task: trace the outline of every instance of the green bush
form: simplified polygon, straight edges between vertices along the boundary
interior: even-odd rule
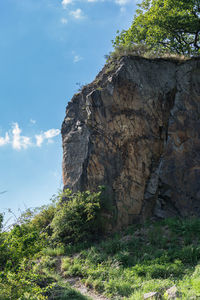
[[[55,213],[55,205],[53,204],[49,204],[51,205],[46,205],[41,207],[39,212],[35,215],[31,221],[31,224],[40,231],[45,232],[50,236],[52,234],[52,230],[51,229],[50,224],[52,221],[54,217]]]
[[[73,193],[67,189],[64,193],[60,195],[60,199],[57,204],[56,213],[51,224],[53,232],[53,239],[56,241],[65,243],[74,243],[79,242],[96,237],[102,233],[101,211],[101,191],[96,192],[92,193],[88,191],[82,192]]]
[[[31,263],[26,259],[21,262],[18,272],[9,271],[0,273],[0,300],[8,300],[10,299],[15,300],[19,299],[26,300],[24,299],[39,300],[44,300],[48,298],[45,295],[51,287],[52,280],[41,274],[37,274],[32,272],[31,267]]]
[[[17,269],[22,258],[31,258],[42,250],[42,248],[46,246],[47,244],[47,239],[45,234],[41,233],[32,226],[29,224],[22,224],[21,226],[19,225],[15,225],[12,230],[8,233],[6,233],[6,234],[4,242],[4,247],[7,247],[8,252],[8,256],[5,267],[7,269],[12,269],[16,270]]]

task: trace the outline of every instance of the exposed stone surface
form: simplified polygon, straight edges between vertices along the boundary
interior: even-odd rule
[[[178,295],[178,290],[176,286],[175,285],[173,286],[166,291],[167,300],[168,299],[177,299]]]
[[[63,179],[65,187],[70,187],[73,191],[86,189],[94,190],[100,185],[105,185],[109,201],[115,206],[115,217],[117,228],[128,225],[134,221],[141,220],[153,215],[164,217],[175,215],[185,216],[190,215],[200,215],[200,58],[182,62],[160,59],[152,60],[136,57],[123,57],[121,60],[104,67],[93,83],[83,88],[81,92],[75,95],[68,104],[65,119],[62,126],[63,148]]]
[[[150,299],[148,300],[154,299],[158,299],[159,297],[159,296],[158,292],[151,292],[144,294],[144,299]]]

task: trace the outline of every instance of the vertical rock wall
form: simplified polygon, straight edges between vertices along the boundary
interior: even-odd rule
[[[144,219],[155,214],[161,217],[176,215],[184,216],[194,214],[200,215],[200,59],[195,59],[183,62],[164,60],[151,60],[135,57],[124,57],[118,62],[112,63],[104,68],[97,77],[94,82],[87,86],[78,94],[74,96],[67,106],[65,119],[62,126],[63,148],[63,177],[65,188],[69,186],[73,191],[86,189],[94,190],[100,185],[106,186],[107,200],[114,206],[115,226],[120,228],[138,220]]]

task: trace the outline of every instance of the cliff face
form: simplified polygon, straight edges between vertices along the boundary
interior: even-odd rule
[[[112,63],[104,68],[97,77],[94,82],[83,88],[81,92],[73,97],[67,106],[66,115],[62,127],[63,149],[63,178],[65,187],[70,187],[73,191],[86,189],[94,190],[100,185],[106,186],[107,198],[115,208],[115,217],[117,229],[127,225],[134,221],[144,219],[153,215],[164,217],[176,215],[184,216],[191,215],[200,215],[200,59],[195,59],[183,62],[172,61],[160,59],[152,60],[136,57],[124,57],[118,62]]]

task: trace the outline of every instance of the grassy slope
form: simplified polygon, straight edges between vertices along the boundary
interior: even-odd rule
[[[69,278],[77,278],[86,286],[93,289],[111,299],[143,299],[143,295],[148,292],[158,291],[163,299],[166,290],[174,285],[178,288],[179,295],[177,299],[200,299],[200,224],[200,219],[180,220],[172,220],[170,219],[160,222],[149,223],[141,227],[137,226],[131,227],[124,232],[102,242],[88,246],[79,244],[74,247],[61,248],[53,249],[47,248],[43,251],[43,255],[36,267],[50,276],[56,275],[59,280],[62,284],[66,283]],[[62,299],[72,299],[69,296]]]

